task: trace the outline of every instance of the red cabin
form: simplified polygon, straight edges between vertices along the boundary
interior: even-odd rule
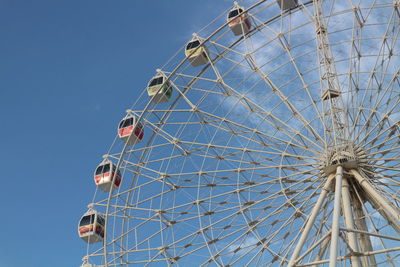
[[[94,175],[94,180],[97,186],[102,190],[106,192],[110,192],[110,189],[119,188],[122,178],[121,174],[119,170],[116,170],[116,165],[111,162],[110,160],[106,159],[96,168]],[[113,181],[114,178],[114,183]]]
[[[122,120],[119,125],[118,130],[118,134],[121,140],[123,140],[128,145],[132,145],[140,142],[143,138],[144,134],[143,125],[139,122],[137,121],[136,117],[135,117],[131,115]]]
[[[236,35],[242,35],[248,33],[251,28],[251,23],[247,13],[244,13],[244,9],[236,4],[234,8],[228,13],[228,17],[227,18],[228,24],[235,36]]]

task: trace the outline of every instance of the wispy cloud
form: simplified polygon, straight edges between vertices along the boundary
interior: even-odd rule
[[[258,241],[258,239],[252,236],[249,236],[240,241],[238,241],[231,245],[227,248],[227,251],[231,253],[236,253],[239,255],[243,255],[249,253],[255,253],[255,251],[252,251],[253,249],[256,245]]]

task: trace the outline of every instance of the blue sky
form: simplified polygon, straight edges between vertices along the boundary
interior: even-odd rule
[[[201,28],[231,5],[232,1],[216,0],[131,1],[75,0],[65,1],[43,0],[36,1],[0,0],[0,97],[2,186],[0,197],[1,219],[0,226],[0,267],[64,267],[79,266],[81,257],[85,255],[86,245],[77,237],[77,222],[93,197],[94,187],[92,173],[115,137],[116,127],[125,110],[130,107],[156,69],[164,64],[191,37],[191,33]]]

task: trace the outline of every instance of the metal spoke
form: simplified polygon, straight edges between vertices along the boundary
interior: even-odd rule
[[[91,233],[99,242],[88,245],[87,254],[83,259],[84,267],[139,266],[315,266],[327,264],[331,266],[400,266],[399,246],[400,220],[400,69],[400,5],[397,1],[375,0],[277,0],[255,0],[236,3],[191,37],[199,41],[201,64],[193,60],[195,53],[185,54],[186,45],[156,72],[163,81],[155,96],[146,87],[125,115],[135,118],[134,130],[137,137],[139,127],[144,135],[133,144],[117,134],[104,158],[116,165],[109,189],[98,185],[89,208],[105,218],[104,239],[97,233]],[[233,17],[240,27],[236,28],[227,14],[236,9],[238,13]],[[112,184],[118,177],[120,185]]]

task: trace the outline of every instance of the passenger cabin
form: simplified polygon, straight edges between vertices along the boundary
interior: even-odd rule
[[[96,184],[99,188],[105,192],[109,192],[112,189],[118,189],[121,183],[122,177],[120,171],[116,169],[116,165],[111,162],[110,160],[106,159],[96,168],[94,175],[94,180]]]
[[[79,237],[89,244],[91,244],[103,241],[105,229],[105,220],[103,216],[101,214],[94,210],[89,210],[84,214],[80,220],[78,228],[78,231]]]
[[[166,77],[162,75],[157,75],[151,79],[147,87],[147,91],[149,96],[152,97],[152,100],[157,103],[161,103],[166,102],[171,98],[172,94],[172,87],[169,81],[166,81]]]
[[[239,6],[235,6],[228,14],[227,20],[230,28],[234,34],[235,35],[242,35],[248,33],[251,28],[251,23],[247,13],[244,13],[244,12],[243,8]]]
[[[206,49],[201,43],[199,39],[195,37],[195,38],[190,41],[186,46],[185,53],[185,55],[189,60],[192,66],[199,66],[208,62],[207,50]]]
[[[281,10],[286,10],[296,7],[298,5],[298,1],[296,0],[277,0],[277,2]]]
[[[136,117],[132,115],[129,116],[122,119],[118,127],[118,134],[120,139],[128,145],[132,145],[137,143],[141,141],[143,139],[144,133],[143,127],[141,123],[137,121]]]

